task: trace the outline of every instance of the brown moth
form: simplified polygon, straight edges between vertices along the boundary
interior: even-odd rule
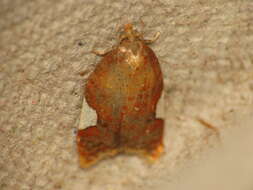
[[[120,43],[110,51],[104,54],[102,59],[97,65],[95,69],[88,78],[85,90],[85,97],[88,105],[96,111],[97,115],[97,122],[95,126],[91,126],[85,129],[79,130],[77,136],[77,146],[79,154],[79,158],[81,167],[89,167],[98,161],[107,157],[115,155],[122,152],[129,153],[136,153],[152,160],[158,158],[163,151],[163,133],[164,123],[162,119],[156,118],[156,106],[162,92],[163,86],[163,77],[157,57],[147,44],[156,40],[158,36],[153,40],[145,40],[139,32],[133,29],[132,24],[125,24],[124,31],[120,37]]]

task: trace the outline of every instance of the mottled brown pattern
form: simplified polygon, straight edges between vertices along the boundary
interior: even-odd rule
[[[161,94],[163,87],[163,82],[162,75],[158,60],[153,51],[146,45],[147,41],[142,38],[141,34],[134,30],[131,24],[126,24],[124,32],[121,36],[119,45],[109,52],[105,54],[103,58],[94,71],[89,77],[86,86],[85,93],[85,97],[89,106],[96,110],[98,118],[96,126],[91,126],[78,132],[77,139],[81,166],[86,167],[109,155],[114,155],[119,152],[136,153],[143,155],[153,160],[159,156],[163,149],[162,137],[163,135],[163,119],[156,119],[156,106]]]

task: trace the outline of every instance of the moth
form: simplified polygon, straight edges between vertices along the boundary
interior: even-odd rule
[[[133,28],[132,24],[125,24],[124,29],[119,38],[119,44],[115,46],[112,50],[103,54],[103,57],[94,70],[89,76],[86,83],[84,95],[88,105],[96,111],[97,115],[97,121],[96,125],[78,131],[77,136],[77,147],[79,155],[80,166],[84,168],[94,165],[98,161],[115,155],[119,153],[128,153],[143,156],[149,160],[156,160],[164,151],[163,141],[164,121],[156,116],[156,106],[163,89],[163,78],[160,66],[156,55],[148,45],[157,39],[159,35],[156,35],[153,40],[145,40],[142,34]]]

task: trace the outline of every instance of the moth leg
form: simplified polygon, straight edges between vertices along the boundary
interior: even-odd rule
[[[104,49],[105,50],[94,50],[94,49],[89,53],[92,53],[98,56],[104,56],[111,51],[117,47],[114,45],[112,47]]]
[[[93,50],[90,52],[98,56],[104,56],[111,50]]]
[[[144,41],[146,44],[150,44],[154,42],[159,38],[160,34],[160,32],[157,32],[153,37],[152,39],[148,40],[144,39]]]

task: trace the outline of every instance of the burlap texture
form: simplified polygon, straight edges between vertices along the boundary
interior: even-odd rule
[[[61,189],[68,190],[88,189],[93,190],[126,190],[179,189],[178,178],[185,169],[193,164],[198,166],[205,155],[211,154],[215,161],[226,149],[220,153],[210,153],[209,151],[221,149],[245,138],[250,134],[253,120],[253,2],[249,0],[236,1],[226,0],[212,0],[208,1],[194,0],[184,1],[172,0],[154,1],[150,0],[130,1],[98,0],[59,0],[55,1],[23,0],[15,1],[1,0],[0,5],[0,190],[26,190],[30,189],[43,190]],[[104,50],[117,43],[118,29],[127,22],[132,22],[138,29],[143,31],[146,38],[151,38],[158,30],[162,35],[151,47],[159,58],[163,73],[165,86],[163,96],[158,107],[158,112],[166,121],[164,142],[166,153],[151,167],[136,156],[121,156],[106,160],[87,170],[79,169],[75,143],[75,132],[78,127],[83,97],[83,87],[87,77],[100,58],[88,52],[93,49]],[[238,177],[242,176],[240,172],[248,171],[253,173],[252,163],[240,168],[240,162],[245,163],[252,157],[252,151],[248,151],[245,157],[234,162],[222,171],[229,171],[223,177],[234,172],[238,173]],[[215,132],[198,121],[199,118],[217,128],[221,136],[220,141]],[[197,179],[195,184],[186,182],[188,178],[180,180],[180,185],[188,184],[184,189],[196,189]],[[216,189],[229,184],[230,189],[237,188],[235,180],[224,181]],[[229,131],[236,128],[242,135],[231,140]],[[206,169],[200,175],[203,179],[214,180]],[[212,159],[206,162],[218,170],[223,164],[215,165]],[[238,168],[230,172],[229,168],[238,163]],[[253,188],[246,176],[240,180],[246,180],[250,183],[245,188]],[[88,72],[84,77],[78,74],[83,71]],[[243,150],[246,146],[243,144],[238,150]],[[234,152],[230,155],[239,155]]]

